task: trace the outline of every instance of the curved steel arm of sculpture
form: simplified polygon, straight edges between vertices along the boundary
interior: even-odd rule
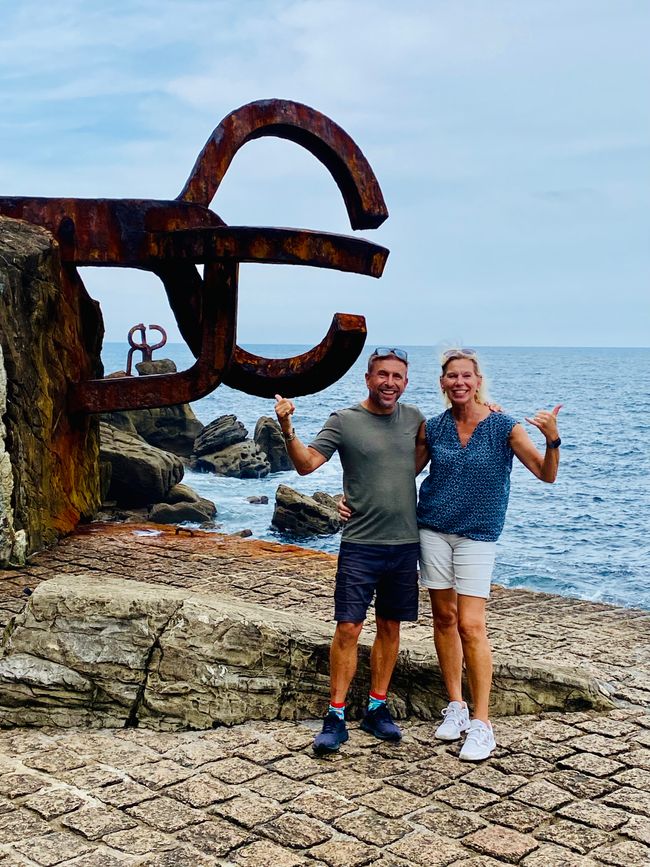
[[[386,220],[388,213],[378,182],[366,158],[350,136],[327,116],[303,104],[292,101],[275,99],[257,101],[244,105],[224,118],[215,129],[201,152],[178,199],[209,206],[236,152],[248,141],[265,136],[272,136],[290,140],[307,149],[326,166],[339,187],[344,200],[352,229],[375,229]]]
[[[277,392],[287,397],[294,397],[319,391],[334,383],[343,376],[359,356],[364,346],[366,335],[365,321],[362,316],[336,313],[325,337],[316,347],[300,355],[284,359],[268,359],[248,353],[236,346],[233,361],[222,382],[229,386],[259,397],[272,398]]]

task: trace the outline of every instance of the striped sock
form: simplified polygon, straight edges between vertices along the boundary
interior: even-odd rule
[[[328,710],[328,713],[331,712],[335,713],[342,721],[345,717],[345,702],[341,703],[330,703]]]
[[[386,704],[387,695],[375,693],[371,691],[369,694],[368,705],[368,711],[373,711],[382,705]]]

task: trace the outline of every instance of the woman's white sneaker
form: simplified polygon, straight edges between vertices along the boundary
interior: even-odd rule
[[[469,712],[465,702],[451,701],[446,708],[442,710],[443,721],[435,732],[435,738],[447,741],[453,741],[459,739],[462,733],[467,731],[470,727]]]
[[[460,760],[467,761],[481,761],[488,758],[493,750],[497,747],[491,724],[475,719],[470,722],[468,733],[464,744],[459,755]]]

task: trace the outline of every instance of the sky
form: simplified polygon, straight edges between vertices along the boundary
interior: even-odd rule
[[[371,343],[395,345],[650,346],[650,4],[645,0],[335,0],[64,0],[56,3],[0,0],[0,195],[175,199],[210,133],[229,112],[250,100],[288,98],[313,106],[341,125],[364,151],[382,188],[391,216],[380,229],[358,233],[392,251],[382,279],[311,268],[247,264],[241,266],[238,343],[316,344],[325,334],[335,311],[365,315]],[[340,194],[324,166],[294,143],[266,138],[240,149],[210,207],[229,224],[297,227],[352,234]],[[162,324],[172,341],[180,338],[160,282],[152,275],[133,270],[85,268],[82,279],[103,308],[107,340],[122,341],[137,322]]]

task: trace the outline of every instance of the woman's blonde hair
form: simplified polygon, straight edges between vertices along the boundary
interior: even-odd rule
[[[450,349],[442,352],[440,360],[442,375],[446,374],[446,368],[451,361],[462,359],[467,359],[471,361],[474,367],[475,373],[481,378],[481,382],[474,396],[474,400],[480,404],[489,404],[489,400],[487,380],[481,369],[478,356],[474,350],[464,349]],[[451,403],[444,390],[442,396],[445,407],[450,407]]]

